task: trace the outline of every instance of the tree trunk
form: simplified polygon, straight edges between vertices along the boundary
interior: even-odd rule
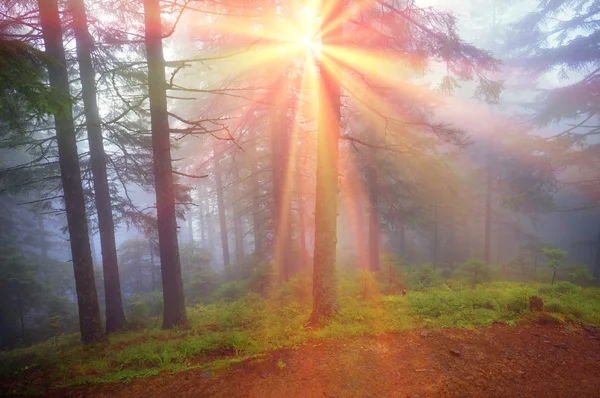
[[[205,213],[205,218],[206,228],[208,247],[211,254],[211,257],[215,258],[215,238],[214,223],[213,216],[214,206],[212,202],[213,201],[209,201],[208,206],[207,213]]]
[[[317,324],[330,318],[337,310],[338,305],[336,279],[337,208],[338,192],[338,157],[339,149],[338,144],[340,133],[340,83],[331,69],[334,63],[324,52],[319,65],[320,80],[319,85],[318,138],[316,180],[315,215],[314,270],[313,283],[313,309],[310,320],[310,324]],[[339,19],[343,13],[343,4],[341,0],[324,0],[322,4],[322,16],[321,27],[323,48],[341,45],[342,33],[342,23]]]
[[[156,282],[155,271],[154,254],[154,250],[153,246],[152,241],[153,240],[149,239],[149,248],[150,260],[151,280],[152,292],[156,292]]]
[[[38,215],[37,220],[38,224],[38,228],[40,232],[40,254],[42,259],[48,259],[48,247],[45,228],[43,215],[39,214]]]
[[[187,213],[187,219],[189,236],[190,242],[193,247],[194,245],[194,238],[193,219],[193,214],[192,210],[189,210]]]
[[[138,280],[138,292],[139,294],[143,293],[143,276],[142,269],[141,252],[142,248],[141,245],[142,241],[136,238],[136,243],[135,247],[136,253],[136,268]]]
[[[95,84],[95,73],[93,67],[91,55],[92,49],[91,36],[88,31],[88,24],[84,0],[71,0],[71,7],[81,81],[87,132],[90,152],[90,160],[94,183],[95,200],[97,211],[100,236],[106,309],[106,334],[123,329],[127,325],[123,309],[114,227],[110,193],[108,182],[106,161]]]
[[[66,111],[54,115],[62,183],[66,210],[78,305],[81,337],[84,344],[89,344],[101,340],[103,335],[91,253],[85,205],[85,200],[82,186],[75,131],[70,105]],[[47,54],[56,60],[48,65],[48,71],[50,86],[63,96],[69,96],[69,78],[67,70],[62,39],[62,31],[57,0],[38,0],[39,13],[43,39]]]
[[[380,265],[380,231],[378,205],[377,178],[378,173],[374,162],[375,160],[374,149],[371,149],[370,164],[368,167],[367,176],[367,182],[369,189],[369,206],[368,210],[369,214],[369,265],[368,269],[373,272],[379,271]]]
[[[489,160],[489,156],[491,156],[491,149],[488,152],[488,165],[486,173],[486,185],[485,208],[485,220],[484,243],[484,260],[486,264],[490,264],[491,258],[491,244],[492,222],[492,205],[493,183],[493,177],[491,161]]]
[[[231,264],[230,259],[229,245],[227,229],[227,224],[224,200],[224,196],[219,155],[216,150],[214,151],[215,157],[215,179],[217,194],[217,202],[220,226],[221,243],[223,255],[224,270],[228,279],[230,278],[230,268]]]
[[[243,234],[243,221],[240,210],[238,204],[234,204],[234,221],[235,243],[235,248],[236,264],[239,268],[242,264],[244,259]]]
[[[279,272],[280,280],[284,281],[288,279],[291,273],[292,265],[292,240],[289,172],[290,168],[290,136],[288,127],[285,121],[286,103],[283,91],[285,87],[281,86],[274,96],[277,105],[272,107],[269,114],[272,170],[274,211],[273,229],[275,257],[275,264]],[[282,84],[285,80],[281,78]]]
[[[296,157],[296,169],[295,173],[296,179],[295,183],[298,218],[298,271],[305,271],[308,264],[308,255],[306,237],[306,229],[305,214],[306,210],[304,205],[302,171],[299,150]]]
[[[165,70],[162,41],[160,6],[159,0],[144,0],[145,26],[145,42],[148,65],[148,74],[154,170],[156,194],[158,236],[163,290],[164,306],[163,328],[167,329],[187,322],[187,317],[184,298],[177,234],[177,225],[175,209],[174,185],[171,160],[171,153],[170,132],[167,109]]]
[[[261,192],[260,182],[258,177],[260,172],[257,147],[258,143],[256,143],[251,147],[254,148],[253,153],[254,157],[252,174],[250,177],[250,183],[253,191],[252,208],[252,216],[255,260],[260,263],[264,258],[261,222],[260,216],[261,200],[260,196]]]
[[[595,258],[594,270],[593,275],[595,279],[596,283],[600,283],[600,229],[599,229],[597,237],[596,249]]]
[[[403,219],[400,222],[399,237],[400,255],[403,260],[408,260],[408,257],[406,251],[406,225]]]
[[[433,268],[435,271],[437,267],[438,257],[438,252],[439,242],[438,244],[439,237],[439,233],[438,206],[434,204],[434,225],[433,248]]]

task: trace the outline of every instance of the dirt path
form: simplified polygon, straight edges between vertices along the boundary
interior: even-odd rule
[[[124,384],[102,385],[89,390],[54,391],[49,397],[278,397],[561,397],[600,397],[600,341],[592,334],[583,330],[569,331],[556,325],[542,326],[534,325],[516,328],[499,325],[489,329],[467,330],[455,329],[432,332],[419,330],[376,337],[366,337],[311,343],[297,350],[287,350],[270,353],[262,362],[249,360],[217,374],[197,371],[161,375]]]

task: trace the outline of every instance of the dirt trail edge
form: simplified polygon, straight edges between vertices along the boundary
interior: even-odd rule
[[[449,329],[436,331],[418,330],[372,337],[360,337],[310,343],[295,350],[283,350],[270,353],[262,360],[249,360],[217,373],[194,371],[160,375],[127,383],[99,385],[95,387],[50,391],[48,397],[344,397],[600,397],[600,343],[593,330],[571,329],[556,325],[531,325],[515,328],[501,325],[490,328],[470,330],[462,329]]]

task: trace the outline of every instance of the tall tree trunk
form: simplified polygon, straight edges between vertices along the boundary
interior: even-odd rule
[[[434,224],[433,247],[433,268],[435,271],[437,267],[438,257],[438,249],[439,243],[438,245],[439,233],[438,210],[438,206],[434,204]]]
[[[138,280],[138,292],[140,295],[143,291],[143,275],[142,270],[141,251],[142,249],[141,244],[141,240],[136,238],[136,268]]]
[[[45,227],[44,219],[43,215],[39,214],[38,215],[37,220],[38,224],[38,228],[40,232],[40,254],[42,259],[48,259],[48,246]]]
[[[148,65],[148,75],[154,169],[156,193],[157,219],[164,303],[163,329],[167,329],[187,322],[187,317],[184,298],[177,234],[177,225],[175,209],[174,185],[171,160],[170,128],[168,118],[166,92],[165,67],[163,53],[160,8],[160,0],[144,0],[145,26],[145,42]]]
[[[200,188],[200,186],[196,191],[197,195],[198,207],[198,213],[199,215],[198,220],[200,235],[200,243],[202,248],[207,248],[206,235],[206,228],[205,209],[205,205]]]
[[[84,193],[83,192],[72,112],[70,105],[67,110],[54,115],[59,156],[60,169],[66,210],[78,305],[81,337],[84,344],[94,343],[102,339],[103,334],[92,260],[86,214]],[[62,31],[57,0],[38,0],[41,27],[46,53],[56,61],[48,64],[48,72],[50,84],[59,94],[69,96],[69,78],[67,70],[62,39]]]
[[[193,219],[193,214],[192,210],[189,210],[187,213],[187,219],[189,235],[190,242],[193,247],[194,245],[194,238]]]
[[[296,163],[296,169],[295,174],[296,178],[295,185],[297,206],[298,216],[297,214],[298,222],[298,271],[304,271],[308,264],[308,255],[306,237],[305,207],[303,195],[303,188],[302,169],[300,153],[297,150]]]
[[[408,257],[406,251],[406,225],[403,219],[402,221],[401,219],[398,234],[399,232],[399,243],[400,255],[403,260],[408,260]]]
[[[273,229],[275,257],[275,263],[279,272],[280,280],[284,281],[289,278],[292,268],[292,241],[289,170],[290,166],[290,132],[285,120],[286,104],[283,85],[286,79],[281,79],[281,87],[274,97],[277,105],[272,107],[269,114],[272,170],[273,174],[273,186],[274,212]]]
[[[101,247],[106,309],[106,334],[123,329],[127,325],[123,309],[114,227],[110,193],[108,182],[106,162],[101,125],[97,101],[97,94],[95,86],[95,75],[91,57],[92,47],[91,36],[89,32],[84,0],[71,0],[71,5],[78,61],[82,87],[82,93],[90,153],[90,160],[94,183],[95,202],[97,210]]]
[[[600,283],[600,230],[599,228],[598,232],[596,245],[595,260],[593,276],[596,283]]]
[[[90,236],[90,248],[92,257],[92,261],[94,265],[97,264],[98,260],[97,252],[95,244],[94,234],[91,231]],[[89,229],[89,224],[88,227]]]
[[[250,178],[250,183],[253,193],[252,204],[252,220],[253,226],[254,248],[255,258],[257,262],[261,262],[264,258],[263,243],[263,236],[260,216],[261,200],[261,189],[259,179],[260,167],[259,167],[257,147],[258,143],[256,143],[250,147],[253,148],[253,169]]]
[[[331,68],[335,62],[324,52],[319,63],[319,72],[320,76],[319,89],[318,139],[316,181],[315,214],[315,234],[313,290],[313,309],[310,320],[310,324],[317,324],[330,318],[337,310],[338,305],[336,279],[337,208],[338,192],[338,162],[340,127],[340,83]],[[342,45],[342,23],[339,19],[343,14],[343,4],[341,0],[323,0],[322,7],[322,17],[320,30],[322,34],[322,47]]]
[[[488,149],[488,163],[486,173],[486,182],[485,205],[485,220],[484,243],[484,260],[486,264],[490,264],[491,258],[491,245],[492,223],[492,207],[493,185],[493,173],[491,160],[490,160],[492,151],[490,141]]]
[[[150,262],[151,276],[151,280],[152,292],[156,292],[156,283],[155,270],[154,253],[154,249],[153,244],[151,239],[149,239],[149,246]]]
[[[211,257],[215,258],[215,234],[214,227],[213,212],[214,206],[211,200],[210,202],[209,200],[207,212],[205,215],[206,227],[208,246],[209,250],[211,254]]]
[[[236,203],[233,210],[234,212],[233,216],[234,220],[235,244],[235,248],[236,264],[238,268],[242,265],[244,258],[243,235],[243,221],[239,207],[240,206]]]
[[[219,218],[220,228],[221,243],[223,255],[224,270],[227,278],[230,278],[230,269],[231,264],[227,228],[227,224],[224,200],[224,196],[220,160],[220,153],[219,155],[215,149],[215,179],[217,194],[217,202]]]
[[[369,271],[378,271],[380,267],[380,232],[378,204],[378,190],[377,181],[378,175],[375,163],[376,160],[375,149],[370,148],[370,163],[367,172],[367,181],[369,193],[369,206],[368,210],[369,216]]]

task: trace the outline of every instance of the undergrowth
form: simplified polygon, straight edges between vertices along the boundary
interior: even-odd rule
[[[475,285],[455,283],[411,290],[406,294],[385,294],[389,289],[365,272],[353,278],[343,278],[339,284],[339,311],[331,323],[319,329],[304,328],[311,311],[311,303],[306,294],[301,294],[307,281],[291,281],[289,285],[268,293],[267,298],[252,293],[233,301],[222,301],[188,308],[188,327],[166,331],[154,328],[110,335],[103,343],[86,347],[80,345],[78,336],[73,334],[60,336],[30,347],[0,352],[0,379],[26,379],[40,372],[56,386],[64,387],[103,382],[113,382],[154,375],[162,371],[179,371],[198,368],[214,369],[257,356],[274,349],[298,347],[309,340],[403,331],[411,328],[482,327],[489,326],[496,320],[512,325],[529,315],[529,296],[540,295],[544,301],[546,311],[559,321],[600,325],[600,290],[596,288],[582,288],[567,282],[554,284],[525,284],[510,282],[497,282]]]

